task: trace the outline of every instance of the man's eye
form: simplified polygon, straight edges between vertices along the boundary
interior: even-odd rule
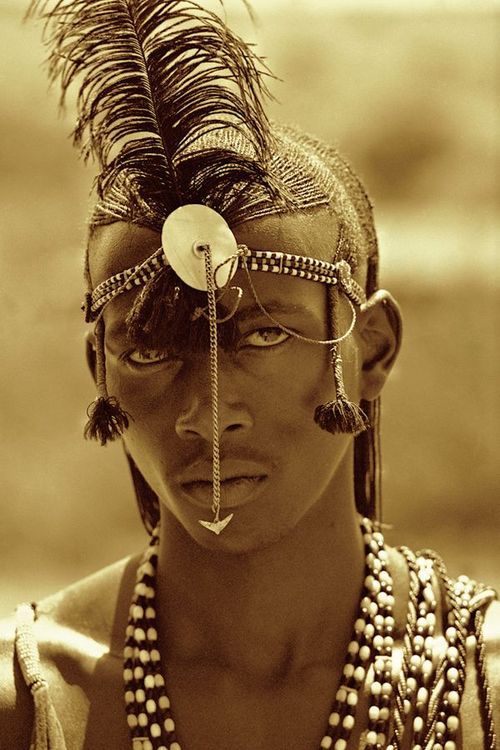
[[[282,343],[291,337],[289,334],[277,327],[269,327],[267,328],[260,328],[245,335],[242,339],[241,346],[246,347],[271,347]]]
[[[137,350],[132,350],[125,353],[121,358],[126,362],[136,365],[149,365],[158,363],[170,359],[164,352],[150,351],[144,351],[140,352]]]

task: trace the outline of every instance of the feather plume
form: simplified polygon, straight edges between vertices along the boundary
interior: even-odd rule
[[[45,22],[45,42],[50,47],[49,66],[50,79],[62,82],[61,105],[65,100],[67,91],[77,78],[80,82],[77,100],[78,120],[73,134],[85,160],[91,157],[97,160],[100,171],[97,186],[100,197],[126,172],[127,181],[161,205],[165,214],[185,202],[205,202],[217,210],[227,207],[229,194],[240,195],[250,185],[259,185],[275,200],[281,192],[265,168],[272,149],[271,130],[261,100],[269,95],[264,78],[271,74],[253,49],[227,28],[218,16],[194,0],[33,0],[27,15],[41,17]],[[244,148],[224,147],[214,133],[228,128],[236,133]]]

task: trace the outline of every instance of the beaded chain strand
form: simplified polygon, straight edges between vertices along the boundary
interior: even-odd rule
[[[175,737],[175,724],[171,712],[169,699],[166,693],[160,654],[157,647],[155,580],[158,560],[159,532],[158,527],[152,531],[150,544],[137,570],[137,578],[129,614],[124,652],[124,678],[127,721],[132,736],[132,750],[182,750]]]
[[[383,536],[366,518],[361,523],[366,556],[363,590],[341,677],[328,720],[328,726],[320,744],[320,750],[346,750],[355,727],[360,694],[365,691],[369,698],[367,725],[361,735],[361,746],[367,750],[399,750],[410,738],[413,750],[455,750],[459,726],[459,711],[465,683],[465,640],[470,628],[472,597],[477,594],[478,584],[463,576],[456,581],[449,578],[440,557],[428,551],[416,555],[406,548],[399,548],[407,562],[409,574],[409,596],[407,618],[404,632],[402,665],[396,679],[393,674],[392,657],[394,642],[394,593]],[[167,692],[157,643],[155,579],[158,560],[159,532],[156,528],[139,567],[128,620],[124,653],[124,679],[127,720],[132,740],[132,750],[181,750]],[[443,585],[446,593],[446,608],[444,614],[444,652],[437,649],[435,584],[438,580]],[[495,742],[493,725],[489,730],[490,742]]]
[[[387,699],[390,695],[391,684],[385,680],[387,666],[390,668],[393,641],[392,636],[394,628],[392,586],[392,580],[387,569],[387,555],[382,534],[373,531],[369,520],[364,518],[361,524],[366,555],[366,573],[360,605],[360,613],[354,624],[354,633],[347,649],[347,654],[340,685],[337,691],[327,731],[320,744],[321,750],[345,750],[354,727],[360,691],[365,682],[370,663],[374,660],[378,666],[375,679],[372,684],[371,704],[369,709],[370,723],[366,735],[366,748],[376,747],[378,736],[377,730],[384,727],[389,718]]]

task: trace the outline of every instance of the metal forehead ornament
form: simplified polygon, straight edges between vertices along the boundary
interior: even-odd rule
[[[210,376],[212,423],[212,471],[213,495],[212,510],[214,514],[213,521],[198,520],[202,526],[218,536],[233,517],[232,513],[220,519],[221,503],[220,452],[218,405],[218,351],[217,330],[216,289],[226,286],[236,271],[237,264],[227,262],[237,256],[238,248],[235,237],[223,217],[215,211],[206,206],[198,204],[189,204],[180,207],[171,213],[165,221],[162,230],[162,246],[167,262],[182,281],[192,288],[207,292],[208,302],[208,315],[210,335]],[[214,274],[215,268],[217,272],[217,283]]]
[[[230,264],[226,262],[237,254],[238,250],[236,239],[223,217],[214,210],[202,204],[187,204],[176,209],[168,216],[163,225],[161,237],[162,245],[167,261],[179,278],[189,286],[195,289],[208,292],[208,282],[205,259],[206,257],[205,248],[209,247],[213,269],[220,267],[217,273],[217,283],[213,277],[214,285],[223,287],[228,283],[236,271],[237,264]]]

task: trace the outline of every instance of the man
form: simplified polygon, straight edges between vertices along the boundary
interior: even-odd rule
[[[375,525],[357,515],[377,513],[377,400],[399,349],[400,321],[396,303],[376,285],[376,242],[369,202],[356,177],[337,153],[290,129],[269,129],[256,95],[259,75],[249,51],[214,16],[198,7],[142,1],[133,3],[58,4],[52,10],[55,32],[53,65],[67,83],[77,73],[84,74],[79,129],[89,128],[91,146],[102,164],[98,201],[92,217],[87,259],[86,318],[95,324],[89,335],[89,359],[99,395],[89,411],[87,434],[102,441],[121,435],[152,541],[143,559],[129,558],[18,614],[15,655],[11,622],[6,624],[1,703],[4,747],[28,747],[34,723],[33,747],[70,748],[280,748],[435,747],[494,747],[482,641],[482,617],[493,593],[467,580],[451,582],[439,560],[387,548]],[[239,87],[237,97],[218,80],[222,61]],[[468,632],[479,642],[467,650]],[[466,669],[467,654],[479,660]],[[487,620],[498,619],[491,604]],[[215,55],[215,70],[205,66]]]

